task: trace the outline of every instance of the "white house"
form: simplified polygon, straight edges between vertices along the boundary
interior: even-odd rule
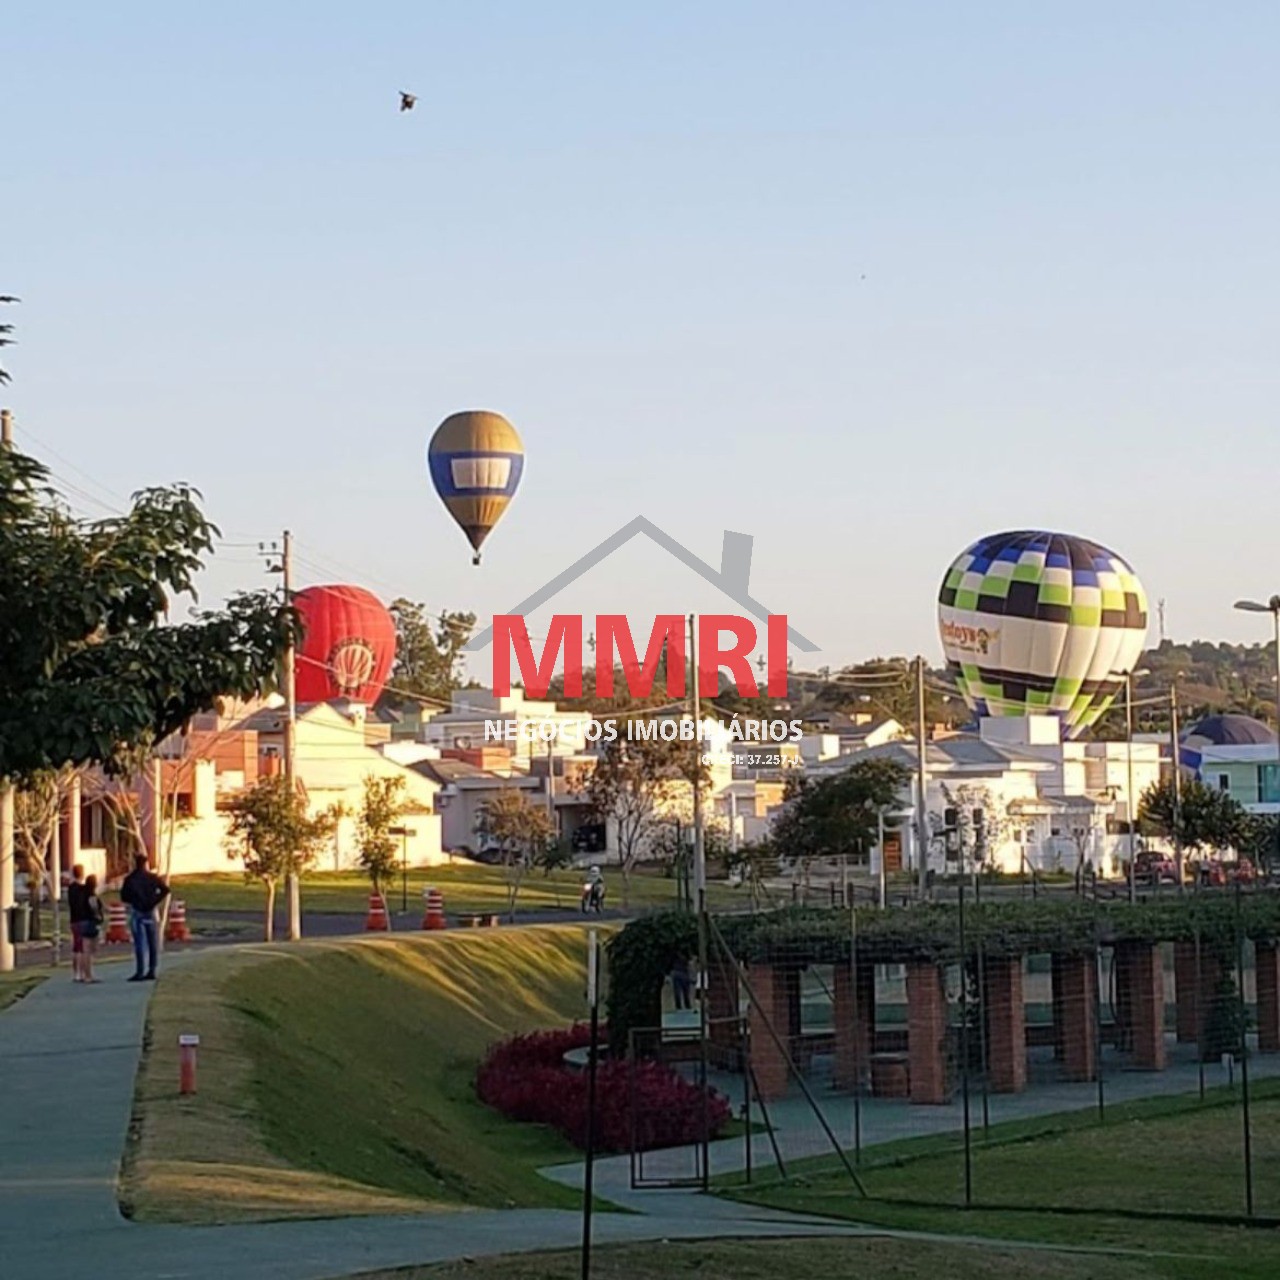
[[[161,869],[172,875],[234,870],[237,862],[229,856],[227,801],[262,776],[280,772],[286,720],[282,708],[267,706],[230,725],[176,736],[164,744],[151,776],[138,787],[142,832]],[[357,822],[366,777],[402,779],[405,812],[401,825],[413,833],[403,838],[404,854],[410,865],[434,865],[443,861],[440,816],[434,811],[438,784],[396,761],[368,742],[364,717],[321,702],[299,709],[295,731],[295,773],[313,815],[339,805],[341,813],[331,843],[317,865],[322,869],[340,870],[358,866]]]

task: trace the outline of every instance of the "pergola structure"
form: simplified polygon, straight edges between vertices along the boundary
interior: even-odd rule
[[[925,905],[890,911],[787,911],[757,917],[720,917],[714,931],[720,945],[709,966],[706,994],[713,1049],[724,1066],[738,1066],[747,1043],[758,1095],[766,1101],[782,1096],[794,1071],[804,1071],[815,1050],[834,1054],[834,1085],[851,1090],[868,1082],[873,1093],[927,1105],[948,1103],[953,1093],[955,1048],[946,983],[947,971],[960,963],[981,974],[981,1000],[972,1005],[981,1023],[988,1089],[1012,1094],[1027,1088],[1028,1043],[1051,1044],[1063,1078],[1083,1082],[1096,1078],[1103,1038],[1125,1053],[1133,1069],[1160,1071],[1166,1066],[1165,1009],[1173,996],[1177,1042],[1205,1045],[1206,1026],[1225,975],[1234,971],[1246,941],[1253,944],[1259,1052],[1280,1052],[1280,896],[1260,889],[1240,895],[1206,891],[1149,903],[999,902],[968,908],[963,951],[958,907]],[[613,943],[614,973],[610,1017],[616,1047],[627,1024],[653,1026],[667,959],[689,945],[694,922],[675,914],[631,924]],[[831,1027],[806,1034],[801,1023],[802,974],[814,965],[830,966]],[[876,1029],[876,965],[905,966],[906,1025]],[[1052,1025],[1028,1024],[1024,980],[1030,955],[1048,955],[1052,998]],[[1110,948],[1114,971],[1113,1018],[1103,1022],[1098,987],[1099,953]],[[1174,948],[1173,992],[1167,992],[1163,947]],[[626,991],[620,983],[644,980],[648,963],[648,991]]]

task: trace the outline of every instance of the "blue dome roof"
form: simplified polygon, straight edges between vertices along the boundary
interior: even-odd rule
[[[1223,746],[1275,744],[1276,735],[1267,725],[1253,717],[1239,714],[1223,714],[1205,717],[1191,726],[1183,736],[1185,741],[1195,739],[1208,745]]]

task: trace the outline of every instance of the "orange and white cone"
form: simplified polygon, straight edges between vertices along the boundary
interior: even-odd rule
[[[184,900],[173,899],[165,932],[165,941],[170,942],[189,942],[191,937],[188,926]]]
[[[425,905],[425,912],[422,926],[424,930],[442,930],[447,927],[444,912],[443,896],[441,891],[435,888],[424,889]]]
[[[385,901],[382,895],[378,893],[370,893],[368,912],[365,927],[366,931],[388,931],[389,927],[388,916]]]
[[[117,900],[107,903],[108,920],[104,940],[105,944],[128,944],[131,940],[130,933],[128,927],[125,904]]]

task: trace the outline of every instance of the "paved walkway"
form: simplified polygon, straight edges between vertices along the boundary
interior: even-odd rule
[[[575,1246],[580,1240],[580,1216],[561,1210],[464,1211],[405,1217],[378,1217],[198,1228],[129,1223],[118,1214],[116,1192],[119,1161],[125,1145],[150,984],[128,984],[129,966],[113,965],[102,968],[103,982],[91,988],[73,984],[64,968],[0,1016],[0,1248],[5,1274],[46,1280],[82,1280],[87,1271],[146,1280],[318,1280],[365,1270],[524,1250]],[[600,1243],[651,1239],[749,1235],[833,1234],[833,1225],[687,1195],[670,1195],[645,1203],[646,1214],[598,1214],[594,1237]]]

